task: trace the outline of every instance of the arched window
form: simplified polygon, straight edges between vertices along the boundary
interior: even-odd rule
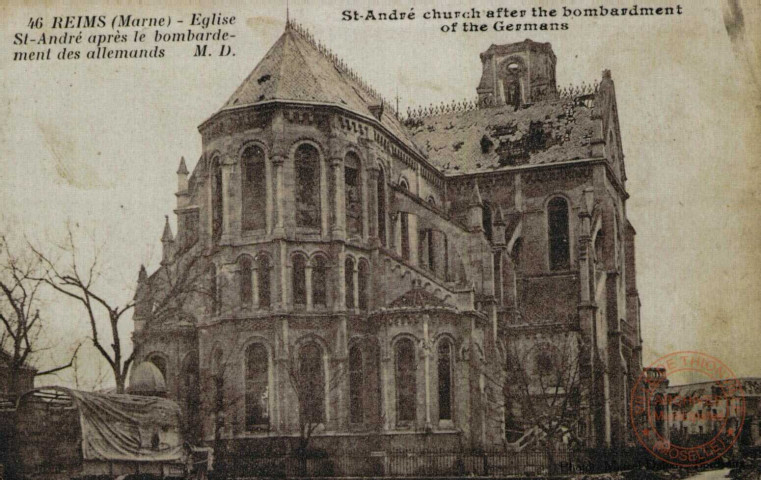
[[[313,259],[311,272],[312,278],[311,287],[312,285],[312,299],[313,305],[323,307],[327,306],[327,261],[323,256],[319,255]]]
[[[209,293],[211,308],[213,314],[218,314],[220,310],[220,296],[218,287],[218,283],[216,267],[212,264],[209,268],[208,276],[209,288]]]
[[[356,424],[363,423],[364,419],[363,399],[364,389],[363,354],[358,344],[351,347],[349,354],[349,374],[350,402],[350,422]]]
[[[596,264],[601,266],[604,261],[604,243],[605,241],[604,230],[600,229],[595,237],[594,245],[595,259]]]
[[[345,296],[345,304],[347,309],[351,309],[355,308],[354,287],[354,275],[355,263],[352,258],[346,258],[345,265],[344,274]]]
[[[222,173],[219,158],[217,157],[212,160],[211,167],[211,186],[212,208],[212,238],[217,241],[221,237],[223,221],[223,200]]]
[[[266,428],[269,426],[269,363],[267,350],[262,344],[251,344],[246,351],[246,361],[245,365],[246,371],[245,415],[246,429],[250,430]]]
[[[360,310],[368,310],[369,296],[369,265],[367,261],[363,259],[358,263],[358,301]]]
[[[218,414],[224,411],[224,372],[225,368],[224,363],[224,353],[220,348],[214,351],[212,359],[212,379],[214,391],[214,413]],[[216,424],[215,428],[220,428],[220,416],[216,414]]]
[[[485,236],[491,242],[493,237],[492,232],[492,211],[491,206],[487,202],[483,202],[482,207],[482,224]]]
[[[258,146],[249,146],[244,152],[241,159],[242,193],[242,230],[251,230],[264,229],[266,220],[265,212],[266,200],[266,173],[264,152]]]
[[[260,308],[269,308],[271,304],[271,276],[270,262],[268,257],[262,254],[257,261],[257,279],[258,299]]]
[[[428,252],[427,265],[430,271],[435,272],[436,270],[436,255],[434,233],[433,229],[427,229],[426,234],[427,248]]]
[[[397,401],[397,422],[402,424],[407,423],[414,422],[416,414],[416,371],[415,350],[413,342],[409,338],[405,338],[398,341],[396,345],[396,379]]]
[[[243,305],[250,305],[252,302],[253,289],[252,288],[252,283],[253,263],[250,257],[244,255],[239,262],[239,272],[240,300]]]
[[[293,299],[294,305],[302,307],[306,305],[306,259],[301,255],[297,255],[293,257],[292,285]]]
[[[409,191],[409,186],[408,182],[405,178],[401,178],[399,184],[400,188],[405,191]]]
[[[427,201],[430,205],[435,206],[436,204],[435,198],[433,196],[429,196],[427,199]]]
[[[181,403],[185,416],[185,424],[189,431],[191,438],[198,434],[197,427],[197,420],[199,412],[200,398],[200,391],[198,387],[198,358],[193,354],[189,354],[183,362],[181,378],[180,393]]]
[[[149,358],[149,362],[153,363],[161,373],[166,383],[168,388],[167,365],[165,358],[159,355],[153,355]]]
[[[298,394],[300,406],[303,410],[302,414],[308,423],[322,423],[324,420],[324,401],[325,397],[322,352],[320,346],[315,343],[308,343],[301,348],[299,352],[299,376],[297,384],[299,390]]]
[[[346,156],[344,164],[345,202],[345,209],[347,233],[357,235],[361,235],[363,222],[362,213],[362,199],[360,165],[360,161],[356,154],[350,152]]]
[[[439,343],[438,350],[438,385],[439,417],[440,420],[452,420],[453,401],[454,395],[453,380],[454,376],[452,371],[453,369],[452,353],[453,349],[450,340],[444,340]]]
[[[377,198],[377,217],[378,235],[382,246],[386,247],[386,212],[385,177],[383,169],[381,167],[379,171],[376,196]]]
[[[567,201],[561,197],[555,197],[548,203],[548,229],[550,270],[566,270],[570,268],[569,232],[569,214]]]
[[[320,195],[320,165],[319,154],[316,148],[308,144],[301,144],[296,151],[295,158],[296,187],[295,191],[296,209],[296,223],[298,227],[315,228],[320,228],[321,224]]]
[[[400,221],[401,227],[401,254],[403,259],[408,260],[410,259],[410,249],[409,226],[409,218],[407,212],[398,212],[401,217]]]

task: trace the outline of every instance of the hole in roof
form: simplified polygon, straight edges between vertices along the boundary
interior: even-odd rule
[[[271,76],[270,74],[266,74],[262,76],[257,80],[258,84],[261,84],[267,82],[269,79],[270,81]]]

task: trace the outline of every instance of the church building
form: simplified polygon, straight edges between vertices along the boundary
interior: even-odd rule
[[[586,446],[630,445],[627,394],[641,370],[641,342],[634,248],[635,231],[626,216],[626,177],[613,80],[607,70],[595,85],[560,90],[555,80],[556,58],[549,43],[525,42],[491,46],[481,54],[482,74],[475,99],[401,113],[300,25],[291,23],[221,109],[199,126],[203,152],[190,173],[183,158],[179,166],[175,235],[166,219],[161,267],[151,274],[141,269],[137,287],[134,340],[136,365],[150,361],[164,377],[167,396],[182,405],[187,429],[203,441],[224,440],[254,445],[257,440],[309,435],[315,447],[378,450],[426,445],[440,449],[522,447],[539,436],[520,395],[547,396],[538,386],[562,377],[571,379],[553,391],[571,398],[572,415],[564,415],[561,439],[577,438]],[[524,389],[513,373],[518,369],[528,381]]]

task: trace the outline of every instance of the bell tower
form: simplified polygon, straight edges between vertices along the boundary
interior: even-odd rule
[[[503,45],[492,45],[480,55],[482,63],[482,77],[477,90],[480,104],[488,106],[497,106],[510,105],[517,109],[524,105],[547,99],[555,98],[557,94],[555,73],[556,59],[550,43],[537,43],[527,38],[526,41]]]

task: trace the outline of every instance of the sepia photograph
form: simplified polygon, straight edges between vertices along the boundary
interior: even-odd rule
[[[111,480],[301,478],[488,478],[602,480],[761,480],[761,45],[759,0],[698,0],[680,4],[529,0],[511,2],[353,2],[176,0],[172,2],[9,0],[0,6],[0,412],[0,480]]]

